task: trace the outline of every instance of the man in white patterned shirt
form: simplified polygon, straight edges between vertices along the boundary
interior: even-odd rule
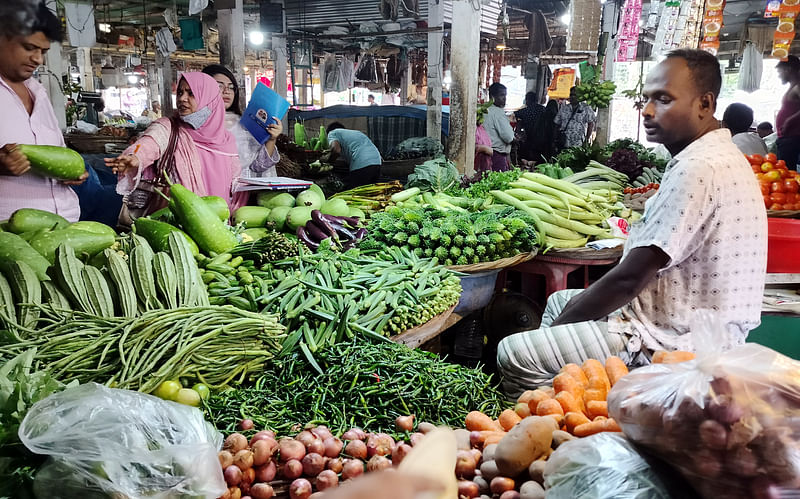
[[[743,343],[749,331],[759,324],[766,265],[767,224],[763,200],[749,164],[733,143],[728,129],[720,129],[714,114],[721,85],[720,66],[714,55],[698,50],[675,50],[649,73],[643,94],[646,101],[643,114],[647,140],[664,144],[672,155],[658,193],[647,202],[643,218],[632,229],[620,264],[583,292],[570,290],[550,296],[540,329],[507,336],[498,346],[498,365],[506,392],[511,395],[548,383],[564,363],[579,363],[588,358],[604,359],[610,355],[618,355],[630,365],[648,364],[653,350],[693,350],[692,331],[702,319],[701,311],[709,311],[720,331],[720,343],[727,346]]]

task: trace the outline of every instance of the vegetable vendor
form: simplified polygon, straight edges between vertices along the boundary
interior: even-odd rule
[[[61,181],[36,174],[30,171],[30,161],[17,149],[17,144],[33,144],[65,147],[65,143],[55,114],[44,87],[31,76],[44,61],[44,55],[49,50],[51,41],[62,41],[61,22],[43,2],[38,3],[19,0],[4,0],[0,6],[0,16],[4,21],[0,27],[0,106],[5,114],[0,122],[0,219],[8,219],[13,212],[21,208],[35,208],[56,213],[73,222],[78,221],[80,214],[79,198],[69,185],[82,183],[88,176],[88,171],[77,181]]]
[[[334,122],[327,127],[328,133],[327,137],[331,150],[327,158],[323,157],[323,161],[335,160],[337,156],[341,156],[348,165],[349,173],[343,180],[346,189],[378,182],[382,160],[380,153],[370,139],[363,133],[359,131],[346,129],[342,123]]]
[[[128,196],[144,181],[155,181],[154,173],[157,162],[166,161],[167,173],[173,181],[181,184],[199,196],[214,195],[226,200],[232,212],[247,201],[246,193],[232,193],[232,185],[241,172],[235,137],[225,128],[225,108],[217,81],[209,75],[198,72],[182,73],[177,90],[177,112],[175,117],[158,119],[143,133],[141,137],[118,157],[105,159],[106,164],[119,175],[117,193]],[[164,206],[164,201],[157,195],[151,197],[152,205],[147,207],[146,213],[151,213]],[[172,158],[165,158],[173,133],[177,133]]]
[[[698,310],[712,310],[718,320],[719,343],[732,346],[744,342],[750,330],[759,325],[765,277],[767,246],[767,221],[762,196],[748,161],[732,141],[729,129],[720,129],[714,115],[722,80],[718,59],[705,51],[680,49],[669,53],[648,75],[643,94],[645,101],[643,115],[648,141],[663,143],[672,155],[658,193],[648,201],[643,218],[632,227],[620,264],[584,291],[569,290],[557,292],[549,297],[540,329],[519,333],[503,339],[498,348],[498,367],[504,379],[504,388],[511,396],[548,383],[564,364],[618,355],[630,366],[648,364],[655,350],[694,350],[692,329],[698,327]]]

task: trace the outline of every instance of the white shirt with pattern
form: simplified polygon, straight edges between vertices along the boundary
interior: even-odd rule
[[[676,155],[668,165],[658,193],[647,201],[643,218],[632,227],[623,258],[634,248],[656,246],[669,255],[670,261],[632,302],[621,309],[619,315],[610,317],[609,330],[632,333],[634,344],[640,341],[650,350],[695,350],[691,332],[702,320],[701,310],[709,310],[716,325],[728,331],[720,331],[720,341],[725,347],[743,343],[749,331],[759,325],[765,280],[767,251],[767,226],[766,213],[759,187],[748,162],[733,142],[728,129],[719,129],[706,134]]]

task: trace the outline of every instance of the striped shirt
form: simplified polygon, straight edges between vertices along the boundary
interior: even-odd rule
[[[29,115],[22,101],[13,89],[0,76],[0,108],[3,114],[0,124],[0,147],[10,143],[64,146],[64,140],[48,96],[43,86],[35,79],[28,79],[25,84],[34,101],[33,111]],[[30,171],[20,176],[0,175],[0,220],[8,219],[13,212],[21,208],[35,208],[56,213],[71,221],[78,221],[80,213],[78,197],[70,187],[54,179],[43,177]]]

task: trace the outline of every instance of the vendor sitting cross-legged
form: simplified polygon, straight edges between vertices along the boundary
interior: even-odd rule
[[[714,114],[721,83],[720,64],[712,54],[695,50],[675,50],[649,73],[644,89],[644,124],[648,140],[664,144],[672,155],[658,193],[647,202],[643,218],[633,226],[621,261],[616,267],[584,291],[569,290],[555,293],[549,298],[540,329],[511,335],[499,343],[497,360],[505,391],[514,398],[525,390],[549,383],[565,363],[580,363],[591,357],[604,361],[609,355],[619,355],[630,366],[648,364],[654,350],[694,350],[691,329],[698,326],[698,312],[708,310],[725,331],[720,331],[720,343],[725,346],[743,343],[749,332],[759,324],[766,269],[767,237],[766,215],[761,193],[748,161],[732,141],[729,129],[720,129]]]

